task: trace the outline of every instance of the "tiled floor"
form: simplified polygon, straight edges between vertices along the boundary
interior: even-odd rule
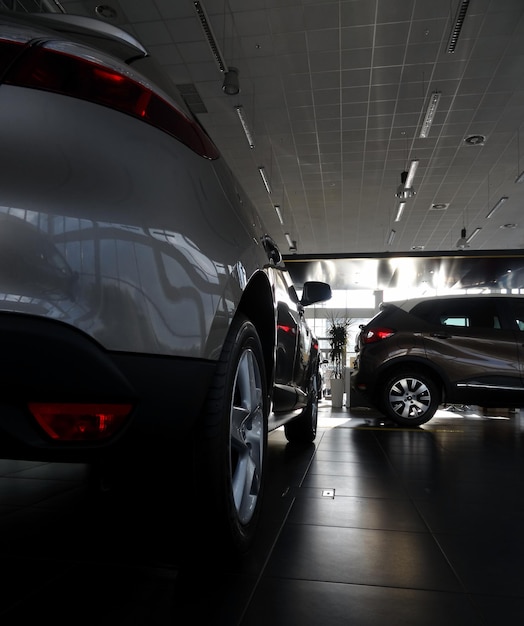
[[[50,621],[55,626],[158,626],[202,623],[208,626],[375,626],[382,624],[405,626],[508,626],[524,624],[524,413],[492,410],[485,416],[477,409],[466,412],[442,411],[421,429],[399,429],[370,409],[332,409],[329,401],[321,402],[318,440],[306,449],[289,446],[280,430],[270,435],[271,480],[259,540],[251,555],[238,564],[211,561],[195,549],[190,563],[165,559],[154,539],[157,520],[151,518],[146,504],[138,499],[120,508],[93,510],[86,495],[86,469],[82,466],[0,460],[0,548],[2,573],[0,623],[5,626]],[[186,515],[205,520],[205,495],[200,510],[184,510],[184,493],[165,493]]]

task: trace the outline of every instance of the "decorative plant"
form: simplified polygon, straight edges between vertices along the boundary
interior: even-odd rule
[[[334,367],[333,377],[339,379],[343,378],[345,363],[345,355],[348,336],[348,328],[351,322],[351,319],[337,319],[333,318],[329,327],[328,332],[330,347],[329,357]]]

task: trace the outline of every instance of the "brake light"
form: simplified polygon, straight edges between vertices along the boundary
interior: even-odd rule
[[[29,409],[42,429],[54,440],[67,441],[95,441],[107,439],[120,429],[132,410],[132,404],[93,404],[59,403],[29,403]]]
[[[377,327],[375,328],[368,328],[362,335],[362,340],[363,344],[368,344],[376,342],[390,337],[396,333],[393,329],[381,327]]]
[[[219,155],[213,143],[197,122],[189,118],[173,104],[159,95],[127,66],[115,67],[104,65],[90,57],[79,47],[62,43],[59,45],[67,51],[53,49],[53,42],[41,46],[27,45],[22,52],[20,42],[2,40],[0,44],[1,56],[7,61],[0,63],[0,69],[5,68],[3,82],[7,84],[49,91],[99,104],[140,119],[175,137],[199,155],[209,159],[216,159]]]
[[[288,325],[278,324],[277,326],[278,330],[280,330],[287,334],[295,335],[296,333],[296,328],[297,327]]]

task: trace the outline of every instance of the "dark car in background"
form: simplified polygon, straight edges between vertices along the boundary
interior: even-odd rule
[[[171,79],[160,71],[140,42],[122,30],[96,20],[60,14],[22,15],[0,12],[0,172],[0,342],[4,366],[0,402],[0,456],[6,458],[89,463],[93,468],[94,484],[115,485],[133,473],[146,475],[150,464],[162,467],[151,476],[149,488],[164,480],[168,488],[157,501],[175,520],[188,519],[188,530],[205,523],[205,536],[234,552],[244,552],[253,542],[263,500],[268,432],[282,425],[289,441],[311,444],[317,433],[319,347],[305,319],[304,306],[331,298],[329,285],[318,282],[305,283],[299,298],[275,243],[204,129],[185,105]]]
[[[357,355],[351,375],[351,388],[362,395],[388,417],[401,425],[420,425],[431,420],[440,404],[471,404],[483,407],[503,407],[512,408],[524,406],[524,296],[486,294],[482,295],[452,295],[383,303],[377,315],[361,328],[357,341]]]

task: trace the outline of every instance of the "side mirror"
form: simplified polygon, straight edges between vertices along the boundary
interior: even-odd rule
[[[304,307],[314,303],[326,301],[332,298],[332,294],[330,285],[326,283],[318,281],[306,281],[303,286],[302,297],[300,302]]]

